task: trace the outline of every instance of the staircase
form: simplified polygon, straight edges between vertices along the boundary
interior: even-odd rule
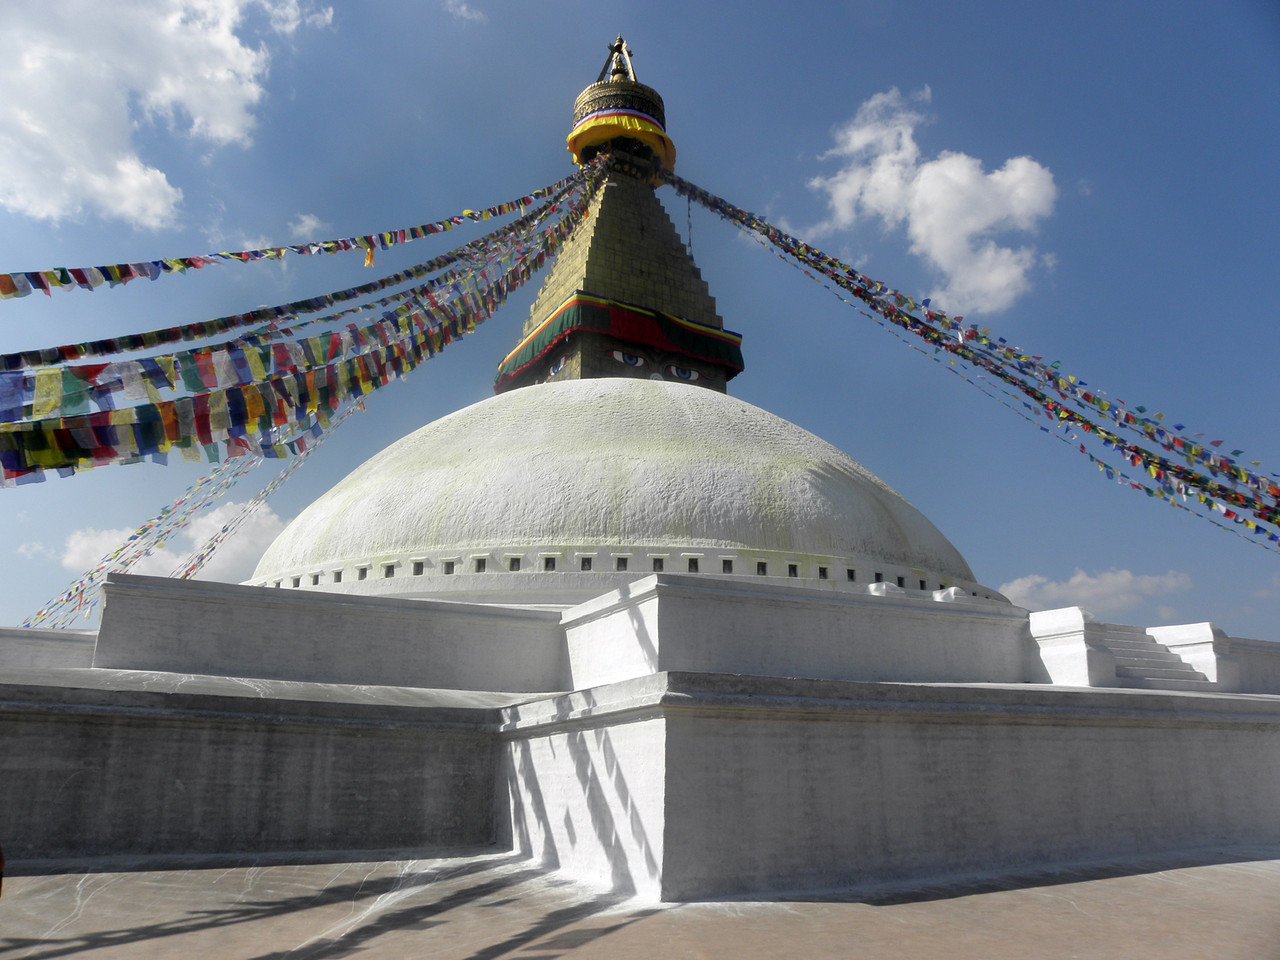
[[[1117,686],[1146,689],[1211,692],[1216,689],[1216,684],[1148,635],[1142,627],[1102,623],[1102,636],[1095,641],[1108,648],[1114,656]]]

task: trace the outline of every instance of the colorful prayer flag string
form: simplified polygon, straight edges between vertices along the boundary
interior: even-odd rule
[[[161,276],[229,261],[241,263],[282,260],[288,252],[297,255],[331,254],[355,250],[366,252],[366,266],[371,266],[373,252],[449,230],[468,221],[479,222],[506,215],[533,205],[535,201],[562,191],[578,174],[573,175],[516,199],[497,204],[479,211],[464,209],[460,214],[415,226],[366,235],[233,252],[224,252],[113,265],[51,268],[43,270],[0,273],[0,299],[21,298],[39,290],[49,297],[53,289],[96,289],[104,284],[113,287],[144,277],[153,281]]]
[[[825,276],[898,328],[917,335],[941,350],[1009,384],[1058,421],[1115,450],[1131,466],[1140,468],[1157,483],[1152,486],[1130,482],[1130,486],[1180,507],[1174,497],[1191,498],[1205,510],[1218,513],[1272,544],[1280,543],[1280,535],[1256,521],[1280,527],[1280,485],[1215,452],[1221,441],[1205,446],[1163,424],[1163,413],[1151,418],[1131,413],[1121,401],[1108,399],[1099,391],[1089,391],[1084,380],[1061,373],[1059,362],[1044,363],[1042,357],[1027,354],[990,335],[990,331],[929,308],[929,300],[917,301],[873,280],[750,213],[666,171],[661,176],[683,196],[689,197],[748,232],[758,234],[787,256]],[[1176,457],[1181,457],[1186,465],[1116,433],[1111,426],[1133,432]],[[1110,422],[1106,427],[1092,417]],[[1242,516],[1237,506],[1253,517]]]
[[[228,539],[305,463],[307,458],[318,449],[329,435],[355,412],[364,412],[365,402],[361,399],[332,419],[328,429],[311,431],[315,441],[289,460],[285,467],[210,538],[171,573],[171,577],[188,579],[196,575],[212,557],[218,548]]]
[[[966,376],[965,371],[957,367],[954,360],[937,348],[930,352],[910,340],[897,328],[861,304],[842,295],[838,287],[833,287],[775,248],[759,235],[751,232],[752,238],[784,262],[824,288],[834,296],[880,326],[911,349],[933,361],[943,369],[960,378],[1050,436],[1087,456],[1097,467],[1099,474],[1120,486],[1145,493],[1149,497],[1164,499],[1173,507],[1206,521],[1247,542],[1280,553],[1279,541],[1272,537],[1255,539],[1217,519],[1215,513],[1199,513],[1173,498],[1134,479],[1122,469],[1100,459],[1086,449],[1075,433],[1065,434],[1038,423],[1031,418],[1048,416],[1041,409],[1021,399],[999,379],[989,380],[980,372],[976,380]],[[978,381],[987,380],[1002,396],[998,396]],[[951,361],[944,364],[944,355]]]
[[[22,622],[23,627],[64,628],[80,619],[88,619],[97,605],[102,584],[109,573],[126,571],[164,545],[170,537],[188,525],[196,514],[225,494],[261,461],[252,457],[239,457],[219,464],[207,475],[199,479],[180,496],[143,524],[51,601]]]
[[[279,364],[288,371],[246,383],[116,410],[66,417],[0,422],[0,486],[37,482],[52,468],[65,476],[100,464],[136,462],[145,457],[162,460],[175,448],[186,458],[219,457],[219,442],[226,445],[229,457],[247,451],[283,457],[300,452],[280,445],[251,439],[289,421],[326,417],[342,400],[358,398],[408,373],[420,363],[475,328],[552,257],[584,217],[590,197],[602,178],[593,174],[565,207],[559,220],[505,260],[510,266],[494,281],[481,269],[471,285],[458,285],[450,302],[405,304],[405,315],[376,326],[376,339],[362,343],[363,350],[347,358],[310,357],[300,348],[296,357],[281,343],[272,348],[285,351]]]
[[[496,231],[440,256],[371,282],[314,297],[208,320],[115,337],[0,355],[0,370],[14,370],[67,363],[86,357],[100,357],[212,337],[228,331],[257,324],[274,325],[305,313],[315,313],[427,275],[461,260],[484,259],[488,247],[526,229],[529,224],[554,212],[564,197],[595,182],[601,168],[598,162],[565,179],[563,189],[546,197],[543,205]]]
[[[186,388],[193,391],[260,381],[271,372],[286,373],[301,364],[347,357],[369,342],[387,342],[387,324],[403,326],[404,318],[418,311],[439,312],[453,299],[474,293],[477,274],[515,255],[522,246],[531,243],[556,207],[545,207],[525,221],[519,230],[483,247],[483,256],[466,247],[445,256],[466,262],[426,282],[382,298],[286,326],[272,324],[231,340],[182,352],[158,355],[138,360],[121,360],[0,372],[0,422],[86,413],[90,400],[102,410],[116,409],[117,401],[159,400],[159,391]],[[312,325],[330,324],[345,316],[399,303],[375,322],[361,327],[351,324],[342,329],[287,342],[282,339]]]

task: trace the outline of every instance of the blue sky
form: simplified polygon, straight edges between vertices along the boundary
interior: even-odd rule
[[[1279,472],[1273,296],[1280,216],[1280,12],[1273,2],[837,3],[498,2],[322,3],[285,0],[102,4],[1,2],[12,57],[0,67],[0,271],[132,261],[377,232],[500,202],[561,178],[571,167],[564,145],[574,95],[594,78],[617,31],[628,37],[639,78],[663,93],[680,175],[793,231],[909,295],[929,296],[1129,403],[1157,410]],[[1085,458],[905,345],[706,212],[659,193],[682,233],[691,219],[693,251],[728,327],[743,333],[747,369],[730,392],[811,430],[853,455],[922,509],[966,556],[979,579],[1040,607],[1080,603],[1105,619],[1144,624],[1212,620],[1232,634],[1280,640],[1280,556],[1103,479]],[[376,273],[353,255],[222,266],[111,290],[61,292],[0,302],[0,346],[6,352],[189,322],[350,286],[434,255],[478,228],[379,254]],[[0,624],[16,624],[200,475],[199,467],[145,463],[0,492],[4,564]],[[468,339],[374,397],[277,495],[210,572],[239,580],[279,526],[370,454],[422,424],[489,395],[495,365],[515,342],[534,290],[526,289]],[[262,468],[229,496],[242,503],[271,476]]]

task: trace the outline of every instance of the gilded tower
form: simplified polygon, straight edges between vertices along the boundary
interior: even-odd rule
[[[663,171],[674,169],[676,150],[666,132],[664,103],[657,91],[637,81],[628,48],[621,36],[612,44],[600,77],[577,97],[567,145],[576,163],[584,164],[604,153],[609,168],[604,182],[589,206],[589,215],[566,242],[534,302],[519,344],[501,363],[495,389],[499,392],[540,382],[607,377],[633,377],[687,382],[725,393],[727,381],[742,370],[741,337],[724,329],[705,281],[654,192]]]

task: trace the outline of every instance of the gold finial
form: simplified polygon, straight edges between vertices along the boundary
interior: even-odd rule
[[[637,81],[631,61],[632,52],[620,33],[616,40],[608,47],[609,55],[598,77],[597,82],[608,80],[624,80]]]
[[[607,144],[643,159],[650,154],[667,170],[673,170],[676,150],[665,130],[665,109],[661,96],[653,89],[637,81],[631,60],[632,52],[620,33],[616,40],[608,45],[609,55],[597,80],[579,94],[574,103],[574,125],[566,140],[575,162],[580,164],[589,161]]]

